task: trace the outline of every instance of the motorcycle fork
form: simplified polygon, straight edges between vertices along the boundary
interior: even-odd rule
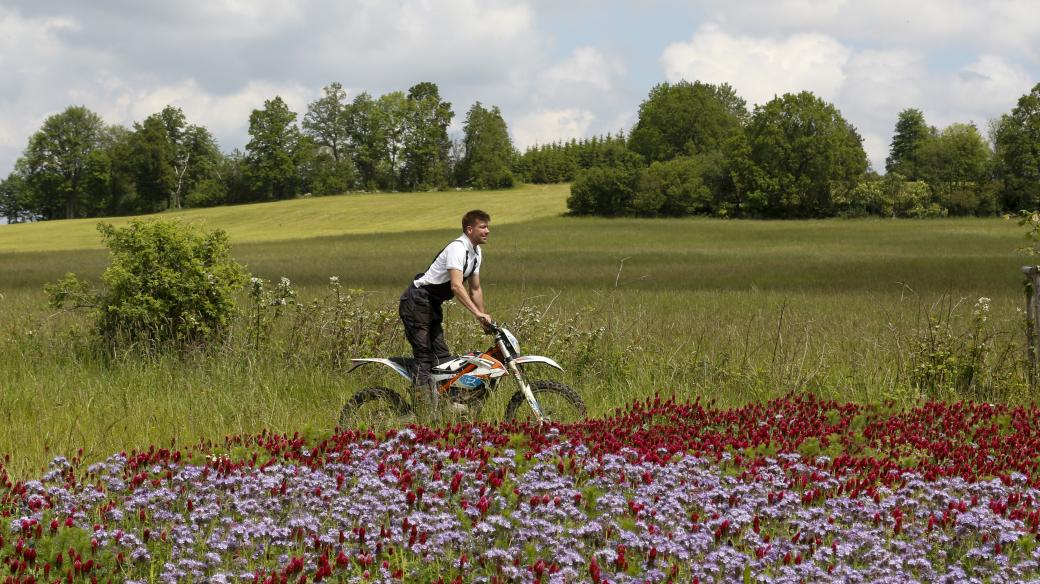
[[[533,392],[522,371],[516,363],[512,354],[506,350],[503,342],[499,340],[499,349],[505,358],[506,364],[516,380],[524,396],[531,408],[534,412],[540,424],[547,421],[535,397]]]

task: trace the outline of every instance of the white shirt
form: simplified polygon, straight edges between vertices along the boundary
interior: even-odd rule
[[[443,284],[451,280],[448,270],[453,269],[459,270],[465,279],[474,274],[478,274],[482,256],[479,246],[474,246],[467,236],[463,235],[449,243],[437,256],[421,277],[413,281],[414,287],[420,287],[424,285],[432,285]]]

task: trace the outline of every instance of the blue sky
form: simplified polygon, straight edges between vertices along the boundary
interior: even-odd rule
[[[6,174],[45,118],[73,104],[87,106],[112,124],[130,125],[169,104],[182,107],[190,122],[208,126],[226,152],[245,146],[249,112],[280,94],[301,117],[326,84],[337,80],[352,93],[403,90],[420,81],[434,81],[455,108],[457,133],[466,111],[474,101],[500,106],[518,147],[632,128],[639,104],[655,83],[683,79],[730,83],[750,106],[789,91],[809,90],[832,103],[858,128],[875,169],[882,170],[896,116],[905,107],[921,108],[928,122],[940,128],[955,122],[974,122],[985,134],[988,121],[1008,111],[1040,78],[1040,6],[1036,1],[900,0],[645,1],[459,0],[183,0],[176,3],[126,0],[1,0],[0,9],[0,173]]]

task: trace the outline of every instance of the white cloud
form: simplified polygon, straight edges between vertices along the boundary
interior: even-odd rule
[[[728,82],[746,99],[755,104],[761,104],[783,93],[809,90],[826,99],[834,99],[845,80],[844,69],[852,51],[831,37],[817,34],[797,34],[782,38],[758,38],[728,33],[715,24],[708,24],[697,30],[690,41],[672,44],[665,48],[661,58],[666,78],[673,82],[682,79],[719,83]]]
[[[524,107],[519,88],[527,87],[545,64],[531,10],[526,3],[503,0],[407,0],[390,4],[372,0],[291,2],[272,0],[189,0],[183,3],[93,4],[13,0],[0,6],[0,112],[0,173],[5,174],[44,119],[74,104],[87,106],[112,124],[132,124],[170,104],[183,108],[190,122],[208,126],[226,150],[245,145],[249,112],[279,94],[302,117],[308,103],[331,81],[375,94],[405,89],[420,81],[435,81],[461,117],[472,101],[512,106],[514,112]]]
[[[263,109],[265,101],[280,96],[287,104],[291,110],[298,113],[297,123],[301,121],[308,103],[316,97],[317,92],[312,88],[305,88],[297,84],[278,84],[262,81],[253,81],[230,94],[215,94],[205,91],[193,80],[189,79],[176,84],[139,88],[114,80],[96,93],[83,94],[81,101],[101,104],[95,111],[111,124],[113,120],[128,125],[134,121],[139,121],[169,105],[182,108],[189,122],[207,127],[226,150],[243,146],[248,139],[248,123],[251,112],[255,109]]]
[[[64,31],[74,31],[78,27],[73,20],[59,17],[37,18],[26,18],[0,4],[0,69],[3,73],[0,77],[0,133],[0,179],[4,178],[18,155],[25,146],[30,135],[36,131],[46,116],[45,111],[40,111],[36,93],[47,90],[51,82],[49,72],[58,66],[63,55],[63,49],[56,36]]]
[[[596,118],[595,114],[586,109],[572,108],[550,110],[541,110],[520,116],[511,123],[514,145],[522,150],[527,147],[562,140],[585,137]]]
[[[995,55],[985,54],[948,77],[945,89],[942,94],[952,109],[968,112],[1005,111],[1010,109],[1021,95],[1028,92],[1035,82],[1026,70]],[[986,121],[975,119],[976,122]]]
[[[920,0],[913,2],[902,0],[873,0],[869,2],[855,0],[710,0],[705,9],[713,20],[754,36],[812,31],[860,43],[875,45],[933,49],[945,47],[961,50],[1011,52],[1034,61],[1038,58],[1036,39],[1040,34],[1040,22],[1036,0],[1002,0],[982,2],[975,0]]]
[[[541,77],[542,85],[548,93],[555,93],[565,86],[573,84],[584,84],[598,91],[610,91],[613,87],[616,79],[624,74],[625,70],[624,65],[618,60],[609,58],[595,47],[577,47],[568,59],[548,68]]]
[[[708,0],[694,8],[669,0],[644,13],[673,13],[694,18],[688,34],[664,36],[675,27],[633,17],[638,11],[609,2],[550,3],[545,0],[305,0],[186,0],[179,2],[4,0],[0,7],[0,178],[5,174],[45,118],[75,103],[99,112],[107,122],[129,125],[169,104],[181,107],[191,122],[209,126],[225,151],[246,144],[249,112],[278,94],[301,116],[327,83],[338,80],[353,93],[405,90],[418,81],[434,81],[456,112],[455,132],[473,101],[500,107],[519,146],[630,129],[640,101],[660,76],[730,83],[752,104],[788,91],[810,90],[835,104],[860,131],[874,164],[883,161],[898,112],[907,107],[921,108],[929,122],[940,127],[956,121],[975,121],[979,126],[1006,111],[1038,78],[1040,22],[1033,0],[942,0],[857,2],[850,0]]]
[[[920,109],[926,101],[929,85],[928,76],[923,54],[912,51],[894,50],[861,50],[853,53],[845,67],[845,82],[833,102],[845,118],[856,127],[864,140],[864,148],[875,170],[883,171],[893,130],[898,113],[907,108],[914,107]]]
[[[825,34],[794,33],[786,36],[758,37],[730,32],[718,25],[704,25],[688,41],[669,45],[662,53],[661,61],[667,78],[672,82],[681,78],[717,83],[728,82],[749,102],[760,104],[779,94],[807,90],[834,104],[857,129],[864,140],[864,147],[874,168],[883,171],[897,115],[906,108],[921,109],[929,123],[940,128],[956,122],[973,122],[984,132],[988,120],[1008,111],[1022,94],[1028,92],[1034,82],[1026,69],[997,55],[985,54],[960,67],[945,71],[930,67],[930,54],[921,48],[852,48]],[[822,19],[835,10],[848,7],[839,2],[827,2]]]

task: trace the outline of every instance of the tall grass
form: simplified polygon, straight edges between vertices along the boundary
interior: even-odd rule
[[[880,220],[779,222],[546,218],[504,225],[495,220],[481,273],[491,314],[515,330],[527,352],[551,355],[568,369],[560,378],[580,390],[594,416],[627,401],[656,393],[706,397],[732,405],[796,390],[861,401],[965,396],[1010,401],[1028,401],[1021,366],[1021,259],[1013,254],[1021,234],[1013,223],[995,219],[955,219],[921,222]],[[14,468],[29,474],[53,455],[83,448],[92,459],[123,449],[269,429],[323,433],[332,430],[341,402],[364,384],[393,382],[375,369],[347,374],[343,359],[356,354],[405,354],[409,351],[392,317],[401,288],[458,229],[449,226],[431,231],[363,233],[289,241],[235,243],[235,257],[266,279],[290,278],[302,308],[285,310],[258,351],[251,339],[248,299],[243,293],[242,315],[224,346],[181,356],[97,356],[81,339],[89,324],[82,315],[56,314],[46,308],[41,285],[71,270],[95,280],[107,261],[103,250],[0,253],[0,451],[13,454]],[[344,289],[354,289],[349,310],[388,314],[377,343],[334,343],[331,313],[301,325],[316,302],[329,304],[329,276],[338,276]],[[988,359],[972,386],[958,389],[952,373],[929,386],[920,384],[919,366],[953,367],[941,351],[966,354],[975,322],[972,309],[983,295],[992,299],[984,329]],[[463,308],[450,304],[446,314],[449,339],[455,351],[484,348],[487,342]],[[501,416],[501,400],[484,408],[487,417]]]

